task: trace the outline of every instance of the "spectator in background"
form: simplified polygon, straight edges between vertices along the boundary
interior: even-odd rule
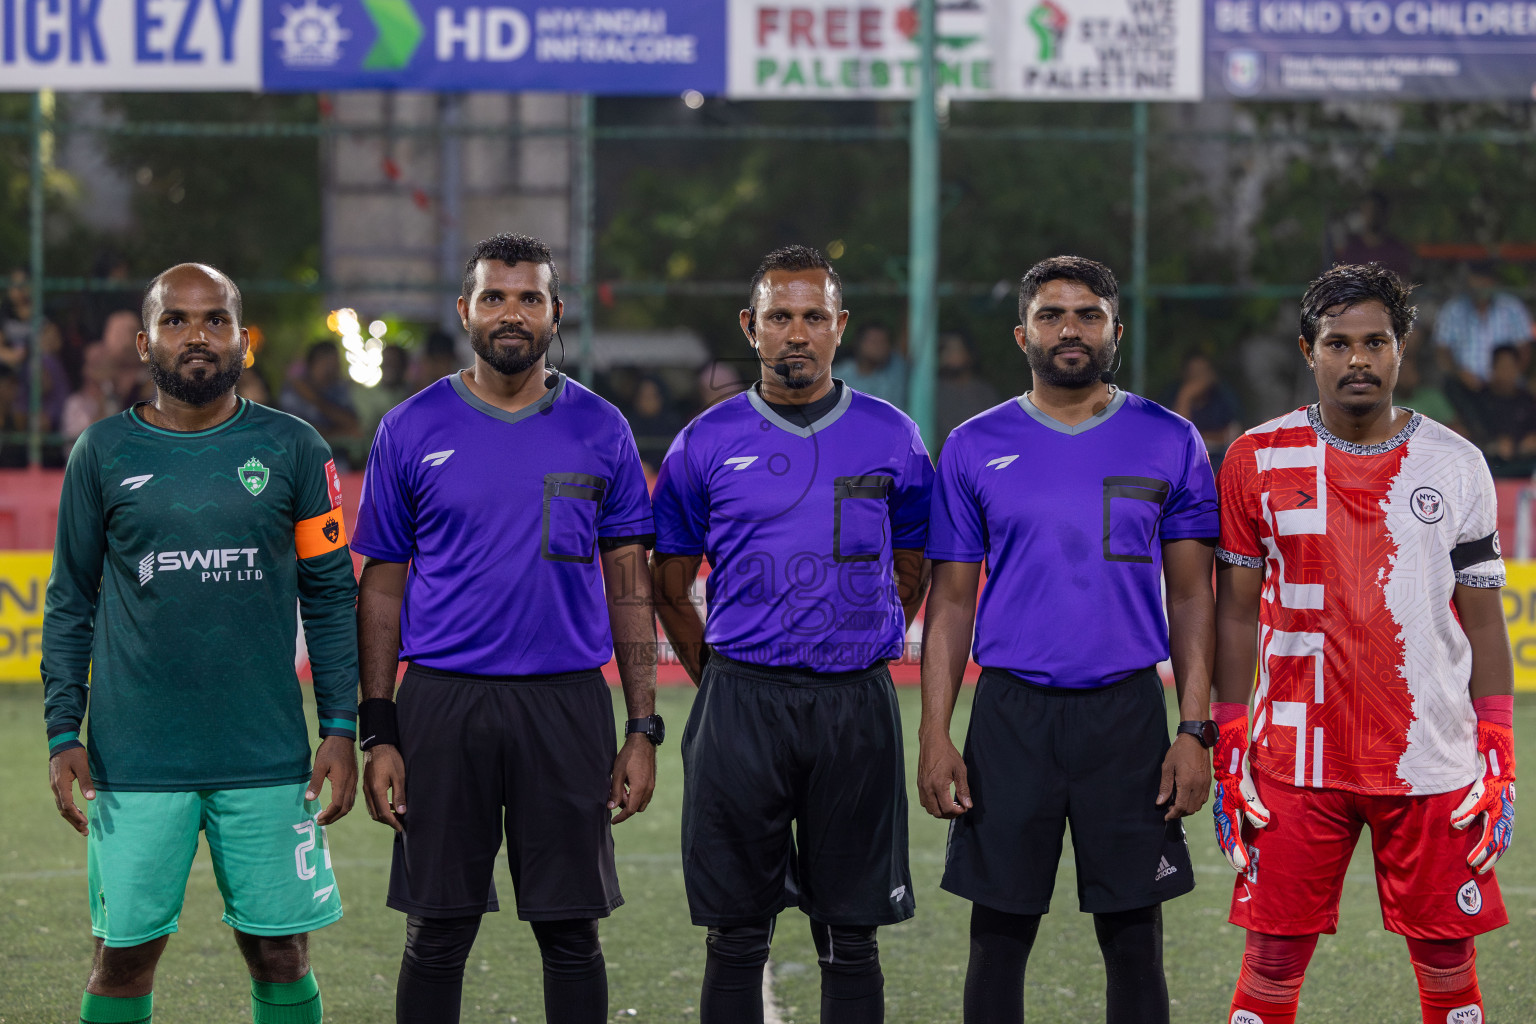
[[[69,396],[64,405],[59,432],[70,440],[77,438],[89,425],[122,411],[122,405],[116,401],[112,387],[114,368],[111,355],[104,343],[98,341],[87,346],[82,353],[81,387]]]
[[[153,400],[154,389],[149,377],[147,366],[137,353],[136,338],[141,326],[139,313],[127,310],[119,310],[109,315],[103,328],[101,343],[107,352],[112,371],[111,393],[119,409],[125,409],[138,402]]]
[[[269,388],[263,376],[252,368],[242,374],[236,385],[235,390],[237,395],[259,405],[274,406]]]
[[[64,408],[71,390],[62,354],[62,333],[54,323],[45,321],[41,338],[42,357],[41,361],[42,387],[40,396],[44,430],[48,432],[57,432],[62,422]],[[24,408],[29,408],[31,371],[30,365],[25,365],[19,375],[23,386],[21,399]]]
[[[637,443],[640,457],[648,473],[653,476],[658,470],[674,437],[685,424],[684,419],[670,401],[665,388],[657,377],[647,376],[640,379],[636,388],[629,422]]]
[[[440,329],[434,329],[426,337],[415,377],[412,394],[461,368],[461,360],[458,356],[455,339]]]
[[[1411,348],[1400,364],[1398,380],[1394,393],[1394,401],[1401,406],[1412,409],[1428,418],[1448,427],[1457,433],[1466,436],[1468,431],[1442,389],[1425,382],[1420,370],[1419,361]]]
[[[1348,232],[1334,255],[1333,262],[1359,265],[1377,263],[1391,270],[1404,280],[1411,279],[1415,258],[1414,249],[1391,231],[1389,225],[1391,206],[1389,199],[1381,192],[1372,189],[1360,202],[1346,222]]]
[[[1193,423],[1212,457],[1213,469],[1219,469],[1220,457],[1228,445],[1242,433],[1240,404],[1234,393],[1221,382],[1217,369],[1209,356],[1196,351],[1185,358],[1179,383],[1165,395],[1162,405]]]
[[[1536,400],[1524,384],[1521,355],[1515,346],[1501,345],[1493,351],[1491,374],[1487,385],[1476,394],[1473,404],[1476,413],[1474,439],[1490,458],[1508,461],[1536,456]]]
[[[359,420],[341,370],[340,350],[333,341],[325,339],[313,343],[307,350],[301,373],[289,377],[279,397],[279,408],[308,422],[335,448],[335,441],[355,438],[358,434]]]
[[[872,321],[864,323],[855,333],[852,357],[840,360],[834,367],[834,376],[843,380],[846,385],[856,390],[888,401],[900,408],[904,408],[907,398],[908,366],[906,360],[895,348],[890,330],[882,322]]]
[[[731,362],[713,360],[699,371],[698,384],[700,404],[700,411],[710,408],[717,404],[742,392],[747,386],[736,366]],[[755,362],[752,371],[758,372]]]
[[[118,252],[107,250],[98,255],[92,266],[91,277],[101,283],[98,290],[89,291],[84,298],[81,327],[85,338],[97,338],[103,333],[109,317],[134,305],[135,293],[140,290],[133,279],[128,261]],[[83,367],[83,348],[81,358]]]
[[[940,446],[954,428],[974,416],[1000,403],[1002,399],[990,383],[976,376],[974,346],[969,336],[960,330],[941,333],[938,345],[938,375],[934,397],[934,432]]]
[[[28,357],[32,332],[33,305],[28,272],[19,268],[12,271],[7,279],[5,296],[0,302],[0,363],[8,367],[18,374],[25,372],[24,365]]]
[[[1441,364],[1447,375],[1446,390],[1453,404],[1464,405],[1464,399],[1481,391],[1491,376],[1492,352],[1503,344],[1517,347],[1522,366],[1528,363],[1528,349],[1532,339],[1532,321],[1518,297],[1499,291],[1495,267],[1489,262],[1481,261],[1467,266],[1465,291],[1446,302],[1440,309],[1434,328],[1434,340]],[[1470,417],[1471,409],[1461,410]]]
[[[0,468],[15,468],[24,467],[28,464],[27,435],[29,425],[24,403],[18,409],[18,399],[21,395],[20,379],[10,365],[0,362]]]
[[[408,351],[400,345],[385,344],[381,354],[381,381],[371,388],[356,383],[352,388],[352,400],[359,419],[363,436],[371,441],[384,414],[414,393],[407,381],[410,364]]]

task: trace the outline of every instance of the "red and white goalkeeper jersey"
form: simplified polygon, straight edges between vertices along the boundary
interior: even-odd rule
[[[1480,452],[1462,437],[1415,413],[1401,432],[1383,444],[1364,446],[1343,441],[1325,429],[1314,405],[1256,427],[1231,445],[1220,471],[1221,540],[1216,556],[1228,563],[1265,569],[1259,621],[1259,657],[1250,761],[1259,772],[1300,787],[1335,788],[1370,794],[1437,794],[1466,786],[1477,776],[1475,717],[1468,692],[1472,651],[1451,604],[1455,584],[1492,588],[1504,585],[1493,481]]]

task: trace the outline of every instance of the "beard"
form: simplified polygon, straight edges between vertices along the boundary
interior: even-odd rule
[[[1051,386],[1072,389],[1082,389],[1099,382],[1101,374],[1110,368],[1118,347],[1116,343],[1105,345],[1096,352],[1087,346],[1076,342],[1064,342],[1047,351],[1036,339],[1031,338],[1026,341],[1025,355],[1036,380]],[[1086,350],[1088,357],[1084,363],[1074,368],[1060,368],[1053,362],[1058,354],[1071,349]]]
[[[1344,390],[1349,383],[1356,381],[1370,383],[1382,389],[1383,381],[1379,376],[1368,372],[1361,372],[1347,375],[1336,383],[1336,393],[1343,393],[1338,399],[1339,406],[1356,415],[1364,415],[1379,407],[1385,401],[1390,404],[1393,392],[1385,389],[1378,391],[1375,396],[1365,395],[1355,395]]]
[[[244,356],[236,351],[226,363],[214,365],[212,369],[200,367],[192,371],[192,376],[184,375],[173,366],[167,366],[152,356],[148,363],[149,374],[159,392],[194,407],[206,406],[234,389],[244,369]]]
[[[496,371],[504,375],[515,375],[527,370],[546,354],[554,338],[554,327],[547,330],[542,337],[536,337],[530,332],[520,328],[503,327],[487,334],[472,327],[469,332],[471,346],[474,352]],[[514,349],[499,348],[495,340],[502,337],[521,338],[529,343],[525,346]]]

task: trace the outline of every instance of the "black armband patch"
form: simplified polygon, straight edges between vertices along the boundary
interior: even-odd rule
[[[1481,539],[1464,542],[1455,546],[1451,551],[1451,561],[1453,569],[1458,572],[1472,566],[1501,558],[1497,531]]]
[[[362,700],[358,710],[358,731],[360,738],[359,746],[365,752],[378,743],[399,747],[396,707],[394,700],[382,698]]]

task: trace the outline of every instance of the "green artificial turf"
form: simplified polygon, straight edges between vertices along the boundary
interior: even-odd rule
[[[40,685],[0,686],[0,1024],[75,1022],[92,948],[86,899],[84,841],[58,818],[48,786]],[[663,688],[658,699],[673,738],[660,749],[658,792],[648,811],[615,829],[621,882],[627,903],[602,925],[614,1021],[694,1022],[703,963],[703,931],[689,925],[678,856],[681,778],[677,741],[693,694],[690,688]],[[312,937],[312,958],[323,992],[326,1020],[346,1024],[393,1021],[393,991],[403,939],[403,916],[383,906],[392,833],[369,819],[360,799],[352,814],[329,831],[346,917]],[[923,813],[910,786],[912,863],[919,912],[912,922],[880,930],[889,1023],[958,1022],[966,959],[969,905],[939,890],[946,826]],[[1402,939],[1382,930],[1367,850],[1349,871],[1339,935],[1322,938],[1303,993],[1301,1019],[1309,1024],[1412,1024],[1419,1020],[1416,989]],[[1223,1023],[1242,948],[1242,934],[1225,923],[1232,876],[1215,845],[1207,812],[1187,822],[1199,885],[1195,892],[1165,907],[1166,967],[1175,1023]],[[156,1021],[162,1024],[249,1021],[248,980],[228,928],[220,923],[221,903],[204,849],[195,864],[178,935],[173,936],[156,980]],[[1077,912],[1070,850],[1059,871],[1053,911],[1044,921],[1031,961],[1026,991],[1027,1018],[1035,1024],[1103,1021],[1103,974],[1090,918]],[[1515,845],[1498,866],[1512,924],[1479,940],[1479,969],[1490,1024],[1536,1022],[1536,989],[1530,964],[1536,945],[1536,840],[1517,829]],[[487,917],[469,963],[462,1019],[468,1024],[543,1022],[538,952],[527,927],[506,911]],[[808,1024],[819,1017],[819,978],[804,916],[793,910],[782,914],[773,952],[774,988],[784,1021]],[[1517,697],[1516,730],[1521,762],[1536,766],[1536,696]],[[901,689],[909,772],[916,764],[917,691]],[[971,691],[966,688],[954,733],[962,737]],[[510,905],[510,884],[502,874],[503,905]]]

